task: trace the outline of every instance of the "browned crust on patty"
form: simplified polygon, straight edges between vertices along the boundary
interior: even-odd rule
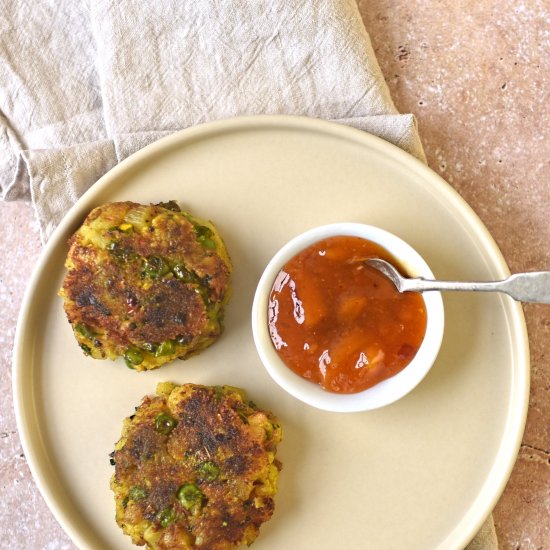
[[[209,387],[187,384],[182,386],[171,386],[157,397],[145,397],[133,416],[126,420],[121,440],[117,444],[114,455],[115,471],[111,484],[117,503],[117,521],[136,544],[147,544],[152,548],[202,548],[216,550],[228,550],[251,542],[257,537],[260,527],[273,514],[277,477],[281,465],[274,457],[282,432],[277,420],[271,413],[259,409],[244,398],[241,390],[228,387]],[[178,489],[190,483],[203,494],[200,509],[189,510],[178,500]],[[169,433],[160,433],[156,424],[161,414],[168,415],[175,423]],[[161,523],[168,513],[173,516],[166,526]],[[210,468],[205,475],[204,464]],[[139,499],[132,498],[137,492]]]
[[[67,272],[61,291],[67,316],[84,351],[96,358],[114,358],[126,354],[129,349],[142,355],[143,362],[130,365],[138,371],[156,367],[177,357],[184,358],[212,343],[222,332],[223,307],[227,301],[231,266],[224,245],[211,224],[203,225],[189,214],[178,211],[176,204],[146,206],[128,201],[103,205],[94,209],[77,232],[69,239],[69,251],[66,263]],[[164,346],[160,355],[157,348],[167,342]]]

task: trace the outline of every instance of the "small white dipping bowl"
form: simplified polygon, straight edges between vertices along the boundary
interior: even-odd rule
[[[370,410],[385,406],[403,397],[416,387],[426,375],[432,366],[438,354],[443,337],[444,323],[443,301],[439,292],[429,292],[423,293],[427,316],[426,332],[422,343],[415,357],[402,371],[366,390],[351,394],[337,394],[322,389],[318,384],[308,381],[292,371],[280,358],[271,340],[268,324],[268,303],[273,284],[278,273],[288,261],[305,248],[325,238],[336,236],[354,236],[363,238],[378,244],[385,249],[397,260],[410,276],[434,279],[433,274],[426,262],[413,248],[401,239],[385,230],[373,226],[357,223],[337,223],[317,227],[295,237],[281,248],[269,262],[261,277],[255,293],[252,309],[252,331],[256,347],[262,362],[273,380],[294,397],[314,407],[324,410],[338,412],[354,412]]]

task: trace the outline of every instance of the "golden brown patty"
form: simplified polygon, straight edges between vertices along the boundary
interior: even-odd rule
[[[66,263],[67,272],[60,294],[64,299],[65,310],[78,342],[86,354],[98,359],[124,357],[128,366],[137,370],[153,369],[176,358],[184,358],[203,349],[215,341],[222,332],[223,308],[228,298],[229,280],[231,265],[224,243],[212,223],[202,221],[180,210],[176,202],[145,206],[130,202],[111,203],[95,208],[68,242],[70,247]]]
[[[121,436],[112,455],[115,466],[111,487],[115,495],[117,523],[135,544],[154,549],[187,549],[230,550],[244,544],[250,545],[259,534],[259,528],[273,513],[280,464],[275,458],[276,448],[282,437],[282,431],[276,418],[247,400],[242,390],[226,386],[208,387],[190,384],[179,386],[162,382],[157,388],[157,396],[144,398],[134,415],[125,419]]]

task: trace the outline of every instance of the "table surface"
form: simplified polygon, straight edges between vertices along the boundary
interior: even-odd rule
[[[509,0],[358,0],[359,8],[398,111],[416,114],[429,165],[452,185],[473,208],[495,238],[512,272],[550,269],[550,120],[548,103],[550,84],[549,32],[550,10],[547,0],[526,0],[520,3]],[[17,315],[27,281],[41,250],[37,226],[31,206],[26,203],[0,203],[0,310],[0,456],[0,529],[3,548],[60,550],[75,548],[49,511],[34,484],[17,435],[11,392],[11,355]],[[494,520],[501,549],[537,550],[550,547],[550,305],[524,305],[531,352],[531,390],[527,424],[517,462],[506,488],[495,509]]]

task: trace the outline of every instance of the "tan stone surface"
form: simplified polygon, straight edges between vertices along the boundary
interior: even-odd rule
[[[476,211],[497,241],[512,271],[550,269],[550,120],[548,104],[550,84],[549,39],[550,6],[546,0],[503,1],[403,0],[360,0],[358,4],[398,110],[416,113],[430,166],[444,177]],[[26,465],[17,435],[11,393],[11,352],[16,320],[25,285],[41,248],[30,205],[0,203],[0,398],[0,522],[1,548],[62,550],[74,548],[45,505]],[[550,547],[550,306],[527,305],[525,311],[532,355],[532,386],[528,420],[520,455],[507,487],[493,514],[501,548],[531,550]]]
[[[423,1],[419,0],[359,0],[360,11],[391,93],[399,110],[416,114],[429,165],[451,184],[473,208],[488,228],[500,247],[512,272],[542,269],[550,270],[550,56],[550,4],[544,0],[528,0],[521,2],[506,0]],[[525,312],[531,350],[532,372],[529,413],[520,455],[507,487],[494,512],[497,535],[502,549],[536,550],[550,548],[550,305],[525,305]]]
[[[41,250],[38,230],[31,205],[24,203],[0,203],[0,254],[2,258],[0,265],[0,324],[0,534],[0,547],[12,550],[66,550],[75,548],[51,514],[35,485],[23,454],[17,433],[11,389],[11,356],[17,316],[27,281]]]

